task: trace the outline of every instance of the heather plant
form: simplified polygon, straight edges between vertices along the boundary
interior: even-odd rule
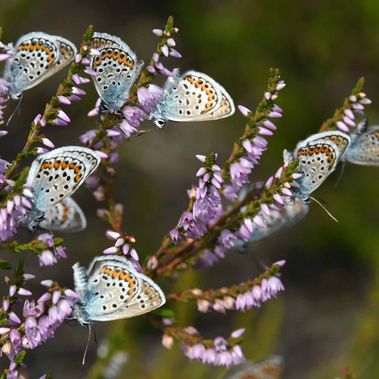
[[[263,306],[285,290],[280,274],[286,264],[285,260],[274,262],[255,277],[243,278],[240,282],[218,288],[198,288],[190,285],[177,291],[173,284],[180,276],[191,270],[207,270],[211,276],[212,266],[258,238],[271,235],[270,228],[277,218],[281,220],[295,201],[308,205],[311,189],[304,190],[304,183],[309,172],[303,162],[303,151],[299,149],[285,153],[283,159],[263,183],[257,183],[251,175],[268,146],[268,138],[273,135],[284,110],[276,103],[286,84],[277,68],[269,70],[267,86],[258,105],[249,107],[237,106],[246,123],[243,134],[232,145],[230,156],[225,162],[220,161],[217,152],[195,155],[200,162],[198,170],[194,175],[194,185],[187,191],[188,205],[168,232],[155,252],[137,253],[138,243],[130,231],[124,231],[125,210],[128,206],[128,199],[114,196],[114,187],[120,148],[137,136],[141,137],[154,128],[151,121],[167,90],[154,82],[160,75],[169,81],[177,76],[175,69],[166,67],[166,58],[178,59],[182,56],[176,49],[175,37],[179,31],[170,17],[163,29],[154,29],[153,33],[158,39],[156,50],[148,63],[138,69],[127,98],[120,109],[108,106],[101,98],[88,114],[94,127],[81,135],[78,141],[72,141],[73,145],[81,144],[95,153],[101,160],[99,167],[86,181],[86,186],[98,204],[97,215],[104,223],[104,237],[110,241],[110,247],[93,255],[124,256],[135,270],[162,285],[168,303],[146,315],[153,327],[160,329],[163,347],[171,350],[176,343],[186,357],[204,364],[228,367],[244,362],[243,345],[244,328],[226,331],[213,339],[203,335],[197,326],[178,324],[175,312],[178,302],[183,308],[195,304],[199,313],[217,312],[225,315],[232,312],[246,312]],[[45,138],[44,131],[52,126],[65,127],[72,123],[69,106],[86,95],[84,85],[90,85],[98,76],[91,63],[101,55],[92,42],[94,31],[92,25],[84,32],[83,40],[68,69],[67,75],[43,111],[37,115],[32,122],[24,146],[13,160],[0,159],[0,248],[16,254],[19,262],[15,268],[3,258],[0,262],[6,289],[2,299],[0,337],[2,360],[7,361],[2,378],[26,377],[25,358],[41,345],[54,343],[54,332],[65,322],[74,316],[74,309],[82,299],[74,289],[64,287],[53,278],[28,273],[23,257],[29,255],[38,260],[40,266],[58,265],[62,259],[75,259],[65,247],[64,238],[60,232],[48,230],[33,232],[28,240],[19,240],[17,234],[32,211],[35,199],[34,189],[28,182],[28,160],[52,150],[58,142]],[[363,92],[363,79],[360,79],[341,107],[321,127],[321,132],[337,130],[348,135],[354,132],[359,120],[364,119],[364,107],[371,102]],[[92,371],[107,378],[116,377],[126,362],[128,347],[117,337],[122,329],[121,325],[117,330],[111,330],[103,343],[107,346],[106,353],[101,356]],[[15,132],[14,120],[6,127],[11,100],[8,95],[11,84],[8,77],[0,80],[0,114],[3,124],[0,135],[5,142],[8,134]],[[344,157],[344,150],[339,152],[336,140],[325,142],[321,137],[305,152],[309,156],[327,153],[326,145],[336,154],[328,175]],[[12,44],[0,43],[0,60],[8,61],[14,54]],[[29,284],[31,280],[39,281],[45,292],[39,297],[33,295]]]

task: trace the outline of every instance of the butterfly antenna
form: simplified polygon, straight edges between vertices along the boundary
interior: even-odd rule
[[[23,94],[21,94],[20,98],[14,110],[8,119],[5,126],[7,127],[11,124],[10,123],[14,116],[20,108],[23,97]]]
[[[98,342],[97,337],[96,330],[97,329],[93,328],[94,336],[95,343],[97,346]]]
[[[266,270],[267,268],[267,266],[261,257],[260,257],[256,254],[254,252],[253,256],[253,260],[254,260],[256,265],[259,269]]]
[[[345,165],[345,161],[342,161],[341,164],[341,168],[338,176],[336,182],[335,181],[334,187],[337,187],[339,184],[341,180],[344,173]]]
[[[328,215],[331,218],[336,222],[339,223],[339,222],[325,206],[319,201],[313,197],[310,197],[310,199],[317,203]]]
[[[83,365],[85,364],[86,356],[87,354],[90,341],[92,328],[91,329],[91,324],[89,324],[88,327],[88,336],[86,345],[85,350],[83,355],[82,364]]]
[[[156,131],[160,131],[162,129],[157,128],[153,128],[151,129],[139,130],[137,134],[135,135],[138,137],[148,133]]]

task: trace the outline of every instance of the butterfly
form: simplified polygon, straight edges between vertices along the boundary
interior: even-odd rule
[[[93,321],[107,321],[133,317],[141,315],[151,311],[163,305],[166,300],[164,294],[158,285],[152,280],[141,273],[137,272],[132,264],[123,256],[110,255],[108,256],[101,256],[94,258],[87,270],[77,263],[73,266],[73,271],[75,290],[78,294],[80,298],[74,309],[73,317],[78,320],[81,325],[89,325]]]
[[[379,166],[379,125],[368,127],[367,119],[358,124],[356,128],[356,132],[350,134],[352,142],[345,154],[344,159],[349,162],[361,165],[374,166]]]
[[[295,225],[299,222],[308,214],[309,210],[309,205],[303,201],[296,198],[288,204],[280,211],[270,210],[270,216],[263,214],[267,226],[254,229],[250,240],[251,242],[255,241],[260,240],[267,237],[276,232],[285,228],[289,228]]]
[[[331,132],[322,132],[311,136],[297,145],[293,153],[284,152],[284,159],[287,164],[296,157],[299,161],[298,170],[303,176],[297,181],[300,185],[297,195],[301,200],[307,200],[310,194],[318,188],[335,169],[350,143],[350,137],[343,133],[336,131]]]
[[[67,197],[53,205],[49,207],[46,211],[44,215],[44,219],[39,225],[40,228],[51,231],[78,232],[83,230],[86,228],[87,222],[85,216],[83,212],[77,203],[69,195]]]
[[[50,209],[69,196],[73,194],[92,172],[96,169],[100,162],[98,155],[92,150],[87,148],[76,146],[67,146],[54,149],[44,154],[39,155],[33,162],[29,171],[26,183],[31,189],[33,194],[32,203],[32,208],[24,222],[29,230],[34,231],[41,222],[45,220],[45,215],[51,216],[54,211]],[[48,219],[49,225],[52,224],[52,218]]]
[[[208,121],[221,119],[233,115],[235,111],[235,108],[233,100],[223,87],[213,79],[204,73],[193,71],[188,71],[180,76],[178,70],[176,69],[173,77],[168,78],[165,85],[163,95],[155,110],[150,116],[154,121],[155,125],[160,128],[164,127],[167,121],[177,121],[181,122],[198,121]]]
[[[283,367],[283,358],[279,356],[271,356],[265,360],[255,363],[248,361],[229,370],[221,379],[280,379]]]
[[[41,32],[32,32],[25,35],[21,36],[15,45],[15,51],[12,57],[6,62],[4,72],[4,77],[11,83],[9,92],[9,96],[15,100],[19,99],[24,91],[37,85],[60,70],[72,61],[77,52],[76,47],[69,41],[63,37],[51,35]]]
[[[95,32],[91,41],[91,47],[100,53],[91,57],[91,67],[97,75],[93,78],[95,87],[101,99],[100,112],[115,112],[121,109],[128,99],[130,90],[137,79],[143,66],[143,61],[137,61],[137,56],[129,47],[129,46],[118,37],[105,33],[101,33]]]

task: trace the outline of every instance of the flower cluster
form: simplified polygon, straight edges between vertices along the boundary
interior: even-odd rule
[[[17,367],[22,361],[23,351],[33,349],[45,342],[48,339],[53,337],[56,330],[72,312],[73,307],[78,297],[76,293],[69,289],[61,289],[57,284],[50,280],[41,281],[42,286],[48,287],[48,291],[43,294],[38,300],[28,300],[23,301],[21,314],[17,314],[14,308],[18,303],[22,302],[20,297],[30,297],[32,293],[21,286],[27,281],[34,278],[34,275],[28,274],[22,274],[18,280],[13,284],[7,279],[6,283],[9,287],[8,296],[3,297],[1,310],[3,322],[0,331],[0,343],[2,353],[6,355],[10,361],[9,371],[8,375],[18,378]]]
[[[325,121],[321,126],[320,131],[324,131],[336,129],[348,134],[353,131],[357,124],[356,116],[361,117],[361,118],[365,116],[364,109],[365,111],[365,106],[371,104],[371,101],[363,91],[363,87],[364,81],[362,77],[357,83],[350,96],[346,97],[344,101],[342,107],[338,108],[332,118]]]
[[[177,293],[168,295],[167,298],[174,301],[196,301],[199,312],[204,312],[214,311],[224,313],[228,310],[245,311],[259,307],[265,302],[277,296],[279,292],[284,291],[284,286],[279,277],[280,270],[284,265],[286,261],[280,261],[275,263],[257,278],[245,281],[236,285],[204,291],[198,288],[190,289]]]
[[[220,190],[223,183],[223,180],[220,174],[221,168],[215,163],[217,158],[217,154],[211,154],[208,156],[199,155],[195,156],[205,165],[199,169],[196,175],[199,179],[197,187],[189,191],[190,203],[189,209],[181,215],[178,225],[170,233],[170,238],[174,243],[183,238],[198,238],[203,236],[206,232],[208,225],[214,221],[216,217],[222,213],[222,208]]]
[[[0,208],[0,242],[8,241],[10,239],[14,236],[20,223],[23,221],[32,208],[31,200],[33,196],[29,188],[28,189],[25,185],[21,194],[16,194],[12,197],[7,200],[3,207]],[[4,177],[3,182],[6,182],[9,186],[12,182]],[[0,171],[1,169],[1,164],[3,161],[0,164]]]
[[[38,254],[39,262],[40,266],[49,266],[53,265],[57,263],[58,259],[63,259],[67,258],[66,249],[62,246],[55,246],[54,237],[51,233],[41,233],[37,238],[38,241],[40,241],[46,245],[44,249]]]
[[[162,341],[163,346],[170,349],[173,344],[174,338],[178,339],[181,343],[181,350],[188,359],[200,361],[205,364],[209,364],[217,366],[224,366],[228,367],[232,365],[237,365],[241,363],[245,360],[242,350],[239,344],[241,341],[241,337],[245,330],[243,329],[239,329],[231,333],[231,336],[227,339],[221,336],[217,337],[213,340],[204,340],[193,326],[181,329],[170,327],[166,329]]]
[[[292,172],[293,168],[283,164],[274,175],[267,180],[262,189],[254,188],[248,193],[241,203],[240,211],[236,216],[236,221],[231,223],[222,229],[213,247],[205,249],[196,263],[196,267],[200,268],[209,267],[224,258],[226,253],[232,249],[241,247],[245,243],[250,242],[254,236],[267,228],[270,219],[277,212],[281,213],[292,200],[294,196],[293,189],[298,187],[296,180],[302,175]],[[259,195],[258,198],[252,198],[252,192],[254,195],[255,189]]]
[[[132,246],[136,241],[134,237],[129,235],[122,234],[111,230],[107,230],[106,235],[108,239],[115,241],[113,246],[106,248],[103,252],[103,254],[110,255],[121,254],[129,257],[128,259],[138,271],[142,271],[141,266],[139,262],[139,257],[136,249]]]
[[[158,37],[162,38],[163,37],[165,38],[160,45],[158,52],[154,53],[152,60],[149,66],[147,66],[147,71],[151,74],[156,74],[157,72],[165,76],[170,77],[174,75],[173,72],[166,68],[163,64],[160,59],[163,56],[167,57],[171,56],[175,58],[182,58],[181,54],[173,48],[177,45],[173,37],[174,34],[178,33],[179,29],[175,27],[171,31],[167,30],[157,29],[153,29],[153,33]]]
[[[254,115],[248,108],[239,105],[239,110],[248,120],[245,132],[239,141],[235,145],[233,153],[226,165],[223,174],[231,182],[227,182],[224,187],[224,196],[230,200],[236,200],[238,197],[238,193],[245,184],[249,183],[249,176],[254,168],[258,163],[263,153],[267,148],[268,143],[265,137],[272,136],[277,126],[273,123],[272,119],[277,119],[282,117],[282,109],[274,103],[278,97],[279,91],[285,87],[284,81],[280,80],[280,76],[278,72],[273,72],[268,88]]]

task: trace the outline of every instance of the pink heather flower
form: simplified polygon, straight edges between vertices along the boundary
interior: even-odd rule
[[[229,346],[229,343],[222,337],[217,337],[214,341],[214,348],[207,348],[200,343],[195,344],[191,346],[182,342],[181,349],[188,358],[192,360],[198,360],[205,364],[209,364],[219,366],[224,366],[228,367],[232,365],[236,365],[242,363],[244,359],[241,348],[237,345],[233,346]]]
[[[0,242],[4,242],[12,238],[15,234],[19,225],[24,221],[32,206],[29,200],[23,195],[15,195],[13,199],[9,200],[5,203],[5,207],[0,208]],[[8,185],[13,183],[6,179],[4,175],[5,171],[3,171],[7,166],[7,162],[0,159],[0,184],[4,184]],[[5,191],[9,190],[5,186]]]
[[[53,253],[49,250],[44,250],[39,256],[39,262],[40,266],[50,266],[55,264],[56,262],[57,264],[57,260]]]
[[[151,256],[148,261],[147,264],[148,269],[151,270],[155,270],[158,266],[158,261],[156,257],[155,256]]]
[[[249,115],[251,112],[248,108],[242,105],[238,105],[238,108],[241,113],[246,117],[249,116]]]
[[[151,114],[149,113],[153,112],[161,98],[163,93],[163,89],[157,85],[151,84],[147,87],[149,88],[142,87],[138,89],[137,94],[138,100],[141,106],[141,107],[146,114]]]
[[[145,115],[143,111],[139,108],[135,106],[131,106],[127,105],[122,110],[125,118],[128,122],[131,125],[136,128],[138,128],[140,124],[144,121]]]
[[[107,230],[106,233],[107,238],[114,240],[117,240],[120,236],[121,235],[117,232],[111,230]]]
[[[103,254],[113,254],[117,253],[118,249],[117,247],[113,246],[112,247],[106,248],[103,252]]]
[[[162,338],[162,345],[167,349],[171,349],[174,343],[174,339],[170,336],[164,334]]]

